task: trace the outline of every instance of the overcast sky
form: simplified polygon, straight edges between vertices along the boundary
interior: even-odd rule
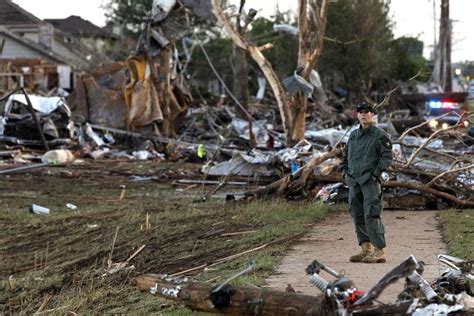
[[[434,37],[433,1],[435,1],[436,15],[439,18],[441,0],[391,0],[391,15],[395,24],[394,31],[395,37],[406,36],[412,36],[417,37],[425,43],[424,57],[428,57],[433,45]],[[71,15],[77,15],[100,26],[105,26],[104,10],[99,6],[107,0],[12,0],[17,4],[41,19],[52,18],[65,18]],[[450,15],[453,22],[453,42],[452,61],[474,60],[474,0],[450,0]],[[297,0],[280,0],[276,1],[264,0],[247,0],[247,5],[256,9],[262,9],[262,14],[272,14],[277,3],[282,11],[289,9],[295,12]],[[436,27],[440,27],[437,22]]]

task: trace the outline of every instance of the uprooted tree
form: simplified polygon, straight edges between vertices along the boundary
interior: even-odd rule
[[[233,26],[228,17],[224,14],[220,0],[211,0],[215,16],[231,38],[235,45],[248,52],[258,65],[264,74],[272,89],[277,102],[288,146],[304,138],[305,121],[306,113],[306,99],[302,94],[298,93],[291,100],[284,88],[281,81],[276,74],[271,64],[268,60],[261,52],[265,49],[270,49],[271,45],[269,44],[258,47],[247,39]],[[326,17],[329,4],[329,0],[324,0],[320,6],[316,0],[309,0],[309,8],[308,5],[308,0],[299,0],[298,5],[299,43],[298,68],[296,72],[304,79],[308,80],[312,70],[314,69],[321,54],[323,46],[324,35],[326,27]],[[311,11],[316,31],[310,31],[308,17],[310,16],[309,11]],[[246,2],[242,0],[241,7]]]

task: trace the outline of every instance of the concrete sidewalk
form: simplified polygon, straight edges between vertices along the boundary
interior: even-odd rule
[[[316,224],[310,233],[303,237],[300,242],[296,244],[277,269],[278,273],[267,279],[268,287],[284,291],[288,283],[297,291],[309,295],[320,295],[320,291],[309,284],[309,278],[305,273],[305,268],[315,259],[339,272],[345,271],[346,275],[352,280],[359,289],[367,291],[388,272],[412,254],[419,261],[424,261],[426,264],[423,276],[429,282],[437,278],[446,267],[438,262],[436,254],[446,253],[446,246],[437,227],[436,211],[395,211],[385,210],[381,216],[385,227],[387,246],[386,251],[388,263],[375,264],[355,263],[349,262],[349,257],[353,254],[360,252],[360,248],[357,243],[351,217],[348,212],[336,212],[323,221]],[[379,299],[382,303],[392,303],[403,288],[405,280],[400,280],[385,289]],[[325,272],[321,272],[321,276],[329,281],[335,279]]]

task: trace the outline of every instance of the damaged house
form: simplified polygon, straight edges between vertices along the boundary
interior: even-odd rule
[[[72,79],[72,71],[79,69],[88,69],[92,64],[108,61],[107,57],[91,49],[68,34],[56,28],[52,24],[38,18],[20,7],[10,0],[0,0],[0,70],[2,77],[0,84],[0,89],[4,93],[17,87],[22,83],[31,90],[49,91],[54,88],[72,89],[73,85]]]
[[[93,124],[111,128],[125,129],[155,136],[174,137],[177,130],[186,115],[188,107],[192,104],[192,96],[186,87],[182,64],[176,45],[183,37],[192,32],[191,20],[194,15],[201,16],[210,16],[210,3],[190,0],[181,2],[162,0],[154,0],[152,7],[151,18],[141,32],[139,41],[125,62],[103,65],[90,73],[77,74],[74,80],[77,84],[74,92],[68,99],[68,103],[76,116]]]
[[[53,25],[53,27],[69,35],[71,39],[77,40],[96,52],[103,54],[113,53],[120,49],[121,43],[120,37],[118,35],[114,34],[103,28],[101,28],[87,20],[85,20],[79,16],[72,15],[64,19],[46,19],[45,21]]]
[[[67,89],[71,88],[70,76],[71,68],[66,60],[61,56],[52,52],[48,53],[39,43],[35,43],[13,33],[3,26],[0,26],[0,92],[2,95],[21,86],[25,86],[48,91],[56,87]]]

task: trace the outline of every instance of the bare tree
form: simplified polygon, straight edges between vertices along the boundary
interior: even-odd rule
[[[220,0],[212,0],[212,4],[215,16],[231,38],[237,47],[247,51],[259,66],[273,90],[279,108],[287,145],[290,145],[304,138],[306,110],[307,104],[307,99],[301,94],[297,94],[291,101],[284,88],[281,81],[277,76],[270,63],[262,53],[262,49],[272,47],[268,44],[259,48],[245,38],[242,33],[232,25],[222,9]],[[298,72],[304,79],[308,80],[321,55],[326,27],[326,19],[329,2],[329,0],[323,0],[321,6],[318,5],[317,0],[299,0],[298,15],[298,22],[300,30],[299,35],[299,45]],[[311,31],[309,27],[309,22],[310,11],[315,27],[315,31]],[[293,110],[290,110],[290,104],[294,105]]]
[[[239,47],[234,41],[233,48],[233,52],[231,60],[234,79],[234,92],[241,103],[243,108],[238,110],[243,118],[247,119],[249,134],[249,144],[251,148],[256,147],[256,140],[252,128],[253,122],[249,107],[249,96],[248,73],[248,67],[246,57],[246,49]],[[258,12],[252,9],[245,16],[244,21],[240,21],[243,14],[243,10],[246,0],[241,0],[238,15],[237,13],[235,28],[238,34],[239,34],[244,38],[248,28],[248,26],[253,20],[257,13]]]
[[[314,69],[322,53],[327,21],[327,13],[329,4],[329,0],[323,0],[321,6],[317,5],[317,0],[298,0],[298,15],[299,37],[299,50],[297,66],[297,72],[308,82],[312,70]],[[292,138],[294,142],[304,139],[306,111],[307,107],[307,99],[302,93],[298,93],[294,98],[293,116],[294,118]],[[310,11],[314,23],[315,31],[311,31],[309,22]]]

